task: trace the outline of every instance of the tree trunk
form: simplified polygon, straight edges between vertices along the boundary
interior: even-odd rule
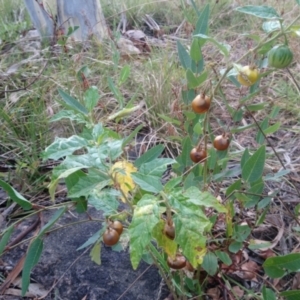
[[[50,40],[58,34],[67,34],[69,27],[79,26],[79,29],[72,34],[72,38],[77,41],[84,41],[93,35],[97,40],[101,41],[108,37],[108,32],[101,6],[99,0],[86,0],[88,1],[77,0],[24,0],[33,24],[43,39],[44,40]]]

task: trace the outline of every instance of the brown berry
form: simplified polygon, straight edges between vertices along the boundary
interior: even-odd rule
[[[216,137],[215,138],[213,142],[214,148],[220,151],[222,151],[228,149],[230,142],[229,136],[227,134],[223,134]]]
[[[171,221],[170,223],[168,222],[167,222],[164,227],[164,233],[169,239],[174,240],[175,236],[175,229]]]
[[[195,271],[194,267],[193,267],[189,261],[187,260],[186,262],[186,266],[185,266],[187,270],[191,272]]]
[[[176,255],[175,259],[173,260],[172,258],[168,257],[167,259],[167,263],[170,268],[175,269],[181,269],[185,267],[186,265],[186,260],[184,256],[180,255]]]
[[[201,148],[200,149],[195,147],[195,148],[192,149],[190,153],[190,157],[193,162],[196,163],[203,161],[207,158],[207,154],[205,150]]]
[[[207,96],[203,93],[198,95],[197,95],[192,102],[192,108],[195,113],[201,114],[207,112],[210,107],[211,99],[211,98]]]
[[[123,231],[123,226],[121,222],[116,220],[112,222],[109,225],[109,227],[117,231],[119,235],[121,235]]]
[[[107,228],[103,235],[103,242],[108,246],[112,246],[116,244],[119,240],[120,236],[117,231],[111,228]]]

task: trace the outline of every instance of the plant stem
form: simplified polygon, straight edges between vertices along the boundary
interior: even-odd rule
[[[163,269],[160,265],[156,259],[155,255],[154,255],[149,247],[148,246],[148,250],[150,254],[150,255],[152,258],[154,263],[159,270],[161,275],[163,278],[168,287],[168,288],[172,295],[174,299],[175,300],[179,300],[176,294],[176,292],[173,288],[173,287],[171,283],[167,277]]]
[[[295,85],[300,96],[300,86],[296,80],[294,76],[290,70],[289,68],[286,68],[287,71],[291,77],[293,82]]]

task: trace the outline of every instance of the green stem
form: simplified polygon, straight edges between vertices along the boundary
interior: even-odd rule
[[[147,249],[149,253],[152,258],[154,263],[159,270],[160,273],[168,287],[168,288],[174,299],[174,300],[178,300],[178,298],[175,290],[172,285],[170,281],[167,277],[163,269],[156,259],[155,255],[154,255],[149,247],[147,247]]]

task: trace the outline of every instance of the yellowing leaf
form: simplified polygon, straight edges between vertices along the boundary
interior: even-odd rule
[[[202,248],[200,247],[198,247],[195,249],[196,251],[195,261],[197,262],[197,265],[194,264],[195,263],[192,264],[195,269],[199,264],[200,266],[203,262],[204,256],[206,255],[207,249],[206,247]]]
[[[177,243],[173,240],[169,239],[163,232],[165,223],[163,220],[160,220],[156,225],[154,228],[152,233],[154,238],[156,239],[158,244],[164,251],[167,255],[173,259],[175,259],[176,254],[177,250]]]
[[[91,260],[95,262],[96,264],[101,265],[101,246],[100,242],[96,242],[90,252],[90,254]]]
[[[137,170],[132,163],[129,162],[125,160],[121,161],[119,161],[114,164],[111,169],[111,174],[113,178],[114,182],[114,184],[118,186],[118,187],[121,191],[123,195],[121,198],[122,201],[125,202],[125,197],[127,197],[129,193],[130,192],[135,188],[135,184],[131,176],[131,173],[138,171]]]

